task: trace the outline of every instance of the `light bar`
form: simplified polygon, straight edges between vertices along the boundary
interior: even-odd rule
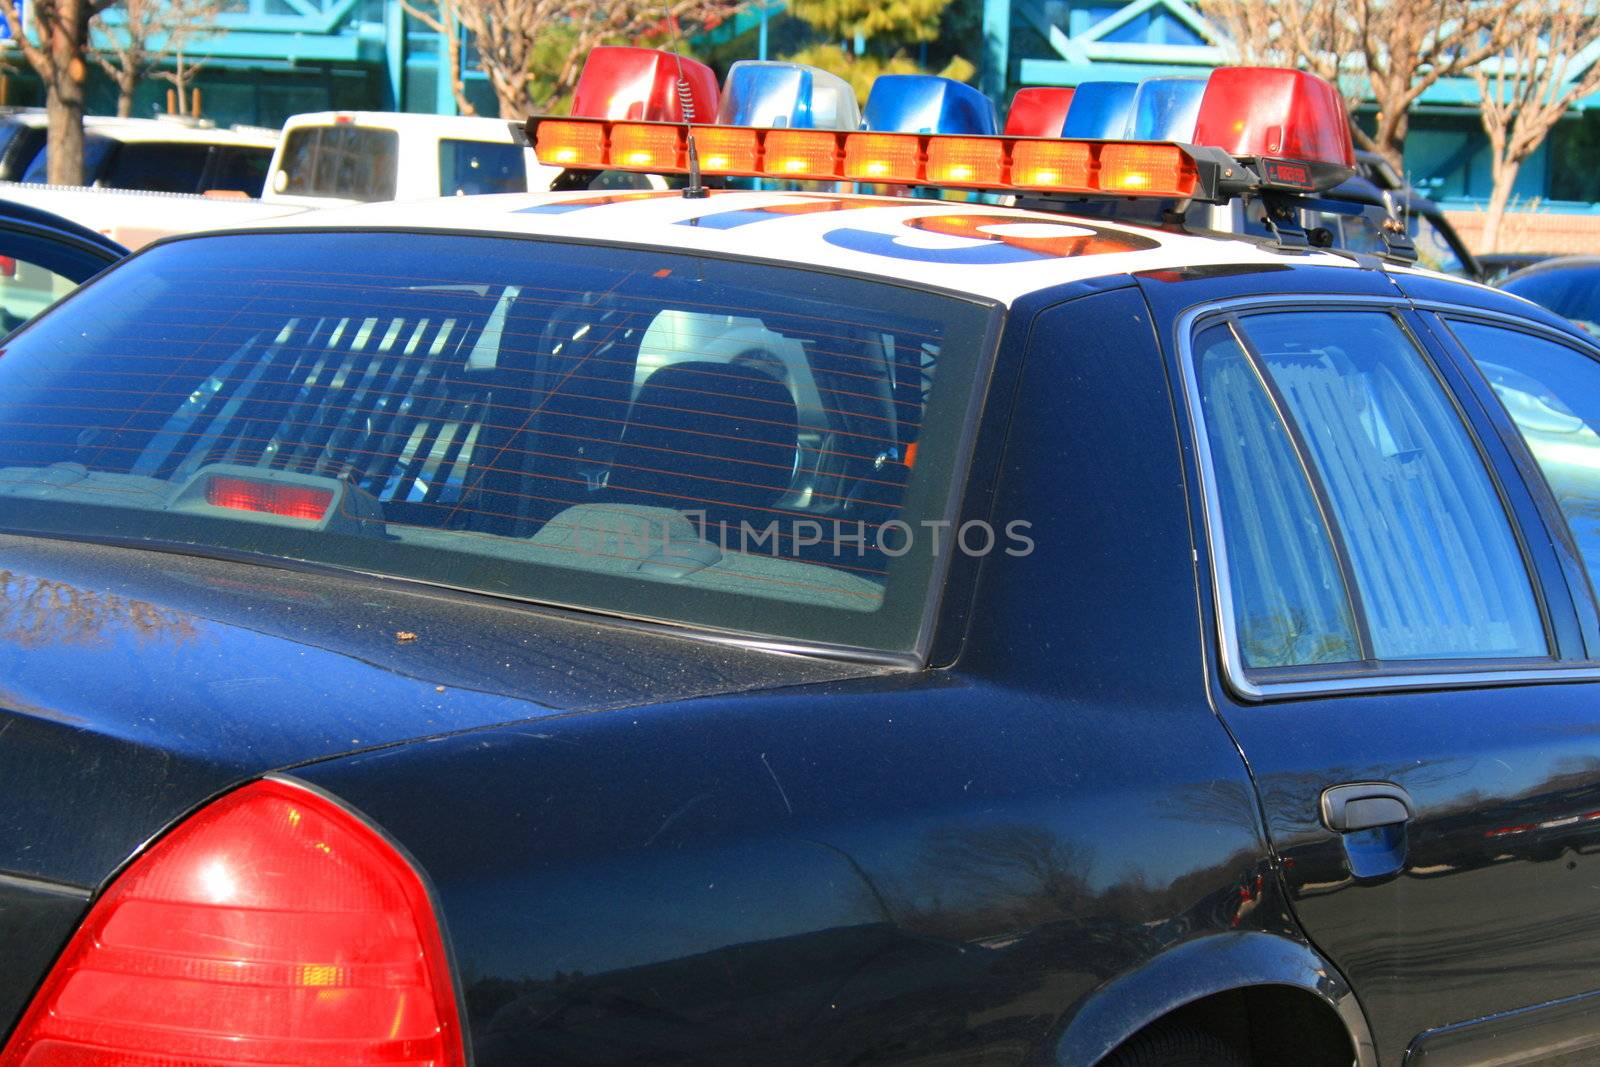
[[[854,91],[842,78],[821,69],[791,62],[746,60],[733,63],[723,88],[717,119],[719,125],[812,129],[855,130],[860,127],[860,112]]]
[[[1195,157],[1187,147],[1175,143],[1084,141],[1008,137],[698,126],[692,128],[703,175],[869,182],[982,189],[1187,198],[1196,193],[1200,178]],[[539,162],[576,169],[684,172],[686,168],[686,127],[680,124],[616,122],[575,118],[530,119],[532,139]]]

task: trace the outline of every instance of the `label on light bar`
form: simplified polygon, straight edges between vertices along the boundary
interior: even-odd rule
[[[1312,192],[1316,186],[1311,168],[1303,163],[1272,159],[1263,159],[1261,163],[1263,176],[1267,182],[1277,186]]]

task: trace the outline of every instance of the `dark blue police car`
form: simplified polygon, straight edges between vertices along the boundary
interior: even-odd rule
[[[959,87],[892,80],[860,132],[775,120],[807,100],[795,68],[746,68],[718,126],[684,126],[684,102],[706,116],[717,85],[690,61],[623,50],[590,68],[576,117],[529,123],[540,158],[570,168],[574,192],[356,208],[289,226],[167,239],[127,259],[8,339],[0,373],[0,1066],[430,1064],[1340,1065],[1583,1062],[1600,1048],[1600,698],[1600,350],[1561,319],[1505,294],[1407,266],[1405,229],[1378,217],[1379,255],[1336,251],[1299,221],[1352,163],[1342,109],[1329,86],[1294,71],[1220,70],[1201,89],[1136,89],[1125,140],[1000,133]],[[987,191],[989,202],[770,189],[795,177]],[[1196,231],[1171,204],[1241,198],[1264,238]],[[681,173],[684,191],[588,192],[584,174],[617,169]],[[769,189],[707,189],[728,177],[761,177]],[[942,116],[966,112],[977,133],[946,133]]]

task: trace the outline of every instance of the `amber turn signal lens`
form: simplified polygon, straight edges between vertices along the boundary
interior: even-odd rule
[[[777,177],[830,179],[839,177],[837,161],[838,139],[832,131],[770,130],[765,135],[765,151],[762,170],[766,175]]]
[[[1151,195],[1189,196],[1193,193],[1197,178],[1195,168],[1186,154],[1176,146],[1148,144],[1109,144],[1102,147],[1100,157],[1100,186],[1103,191]]]
[[[682,128],[677,126],[666,126],[618,123],[611,126],[610,165],[617,168],[678,170],[683,168],[681,156]]]
[[[535,152],[540,164],[565,167],[598,168],[605,164],[605,148],[604,127],[598,123],[545,120],[537,126]]]
[[[1005,142],[990,138],[934,137],[929,140],[927,151],[926,177],[929,182],[940,184],[972,184],[990,186],[1004,184]]]
[[[1051,190],[1090,191],[1094,190],[1092,154],[1088,145],[1080,142],[1045,140],[1020,140],[1013,143],[1011,184],[1018,187]]]
[[[757,170],[758,138],[755,129],[716,127],[693,129],[697,156],[703,171],[711,173],[749,173]]]
[[[846,178],[859,181],[911,184],[919,181],[920,144],[918,135],[861,133],[848,135],[845,139],[845,155],[844,170]]]

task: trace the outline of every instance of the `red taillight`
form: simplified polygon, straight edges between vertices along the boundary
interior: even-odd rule
[[[320,522],[334,498],[331,490],[303,486],[254,481],[237,477],[213,476],[206,486],[206,502],[214,507],[266,513],[291,518]]]
[[[455,999],[438,926],[426,890],[408,862],[376,832],[326,798],[286,783],[258,781],[205,807],[152,846],[118,877],[94,906],[31,1004],[0,1060],[0,1067],[234,1067],[238,1065],[374,1064],[459,1067],[465,1062]]]

